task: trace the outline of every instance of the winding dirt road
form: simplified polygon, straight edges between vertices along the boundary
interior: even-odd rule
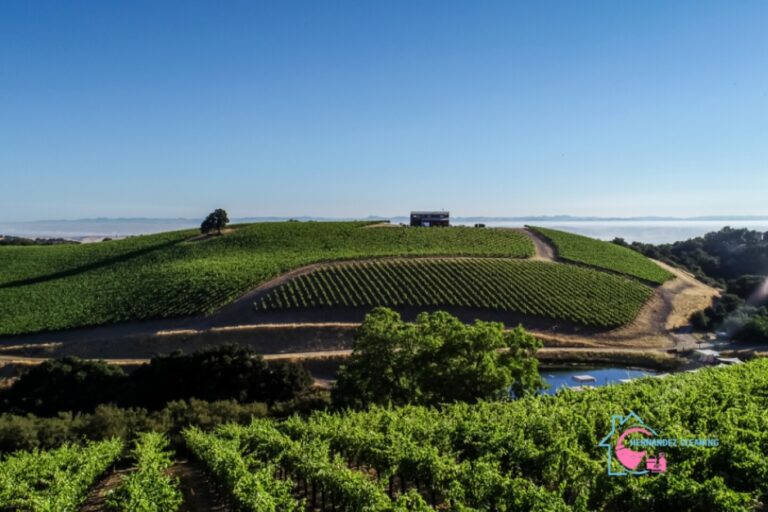
[[[293,278],[327,266],[350,264],[345,261],[316,263],[296,269],[263,283],[208,317],[192,317],[128,323],[45,333],[0,338],[0,365],[38,364],[48,358],[70,354],[86,358],[96,358],[123,365],[143,364],[153,354],[170,352],[177,349],[191,351],[210,345],[231,342],[247,344],[270,359],[322,358],[345,353],[351,345],[352,334],[360,322],[329,321],[319,312],[317,321],[265,323],[265,318],[256,315],[253,304],[257,298]],[[664,350],[679,344],[681,340],[675,330],[688,324],[689,314],[707,306],[719,292],[703,284],[682,270],[657,262],[677,276],[658,288],[633,322],[620,328],[605,332],[570,333],[553,328],[547,329],[528,327],[552,348]],[[514,229],[530,237],[537,252],[532,259],[556,262],[556,252],[546,240],[526,228],[500,228]]]

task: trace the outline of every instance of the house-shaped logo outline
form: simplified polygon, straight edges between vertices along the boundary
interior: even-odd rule
[[[608,453],[607,469],[610,476],[642,475],[649,473],[648,469],[637,471],[625,469],[618,472],[612,470],[612,463],[614,451],[614,447],[610,442],[614,435],[620,434],[619,430],[624,430],[624,426],[632,419],[636,420],[634,426],[645,428],[655,436],[658,436],[655,430],[645,424],[643,420],[631,410],[626,416],[614,415],[611,418],[611,430],[600,442],[598,446],[606,448]]]

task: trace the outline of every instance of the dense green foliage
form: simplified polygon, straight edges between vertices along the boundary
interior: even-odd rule
[[[261,282],[297,267],[320,261],[385,256],[418,255],[459,255],[525,257],[533,254],[533,244],[525,235],[509,230],[484,230],[458,227],[446,229],[366,228],[364,223],[336,222],[280,222],[236,226],[228,235],[190,242],[196,233],[191,230],[136,237],[106,243],[41,247],[0,247],[0,335],[61,329],[131,320],[209,313]]]
[[[230,222],[226,211],[222,209],[216,209],[205,218],[201,224],[200,233],[207,234],[214,230],[216,230],[218,234],[222,234],[222,229]]]
[[[700,279],[725,285],[727,281],[749,275],[768,276],[768,232],[762,232],[746,229],[737,229],[726,227],[719,231],[707,233],[703,236],[667,244],[654,245],[637,242],[628,245],[621,239],[613,240],[616,244],[628,246],[650,257],[686,268]],[[739,293],[729,285],[729,291],[746,298],[746,294]]]
[[[182,502],[182,495],[178,488],[178,480],[167,475],[166,471],[173,463],[172,454],[168,449],[169,442],[166,436],[161,433],[140,433],[134,444],[131,455],[135,463],[135,468],[125,477],[114,491],[107,497],[107,504],[111,510],[126,512],[173,512],[179,509]]]
[[[768,287],[766,290],[763,296],[756,295],[752,300],[745,300],[733,293],[724,293],[714,299],[712,305],[700,311],[694,313],[691,317],[692,325],[699,329],[723,332],[736,339],[747,342],[763,342],[768,341],[768,331],[763,327],[768,324],[768,304],[765,303],[768,296]],[[768,277],[763,279],[764,286],[768,286]]]
[[[101,362],[83,360],[72,356],[48,360],[25,373],[13,386],[0,392],[0,411],[53,415],[61,411],[90,412],[99,404],[112,403],[125,407],[143,407],[152,410],[160,409],[170,401],[195,398],[210,401],[233,399],[243,402],[265,402],[270,404],[292,400],[309,391],[313,381],[308,371],[299,363],[276,361],[267,362],[251,348],[237,345],[223,345],[188,354],[177,353],[152,358],[150,362],[127,375],[118,367]]]
[[[740,330],[735,333],[735,339],[746,342],[751,342],[768,343],[768,314],[761,314],[748,319],[743,325]]]
[[[609,327],[622,325],[633,320],[652,292],[650,288],[632,280],[577,266],[535,261],[520,261],[493,258],[447,259],[430,258],[357,262],[325,267],[297,277],[271,291],[257,303],[257,309],[264,310],[287,308],[401,306],[430,307],[461,307],[490,309],[569,321],[587,326]]]
[[[534,352],[543,344],[520,327],[505,333],[503,324],[477,321],[471,326],[444,312],[423,313],[413,322],[404,322],[398,314],[386,308],[378,308],[369,313],[355,335],[352,355],[339,370],[332,394],[334,405],[360,407],[374,403],[399,405],[412,404],[436,405],[441,403],[461,401],[470,402],[508,397],[510,388],[519,396],[535,391],[543,386]]]
[[[239,510],[251,512],[288,512],[300,510],[301,506],[291,495],[292,483],[289,479],[279,480],[275,478],[275,466],[271,464],[255,464],[242,456],[240,447],[236,440],[209,435],[196,428],[190,428],[183,433],[188,448],[195,456],[229,493]]]
[[[12,236],[4,236],[0,235],[0,246],[7,245],[19,245],[23,246],[34,245],[48,245],[71,244],[78,244],[78,242],[60,238],[38,238],[34,239]]]
[[[670,244],[653,245],[634,242],[629,246],[622,238],[614,240],[615,244],[629,247],[650,257],[683,267],[702,281],[724,288],[726,293],[714,301],[712,306],[693,315],[692,322],[697,328],[723,331],[744,342],[768,342],[768,263],[768,232],[764,232],[726,227],[717,232],[710,232],[703,236]]]
[[[294,440],[275,429],[271,423],[257,421],[246,427],[230,425],[219,427],[214,434],[205,435],[194,429],[184,433],[188,443],[206,465],[218,464],[214,473],[222,484],[234,494],[244,509],[259,512],[302,509],[305,505],[291,497],[290,489],[295,485],[303,490],[312,509],[326,510],[328,503],[335,510],[354,512],[430,510],[416,493],[409,493],[394,502],[386,492],[381,481],[377,482],[364,473],[350,468],[345,460],[331,454],[327,443],[315,440]],[[294,480],[286,478],[278,482],[271,478],[276,467],[280,467],[282,476],[293,475]],[[217,448],[206,453],[194,448],[201,442]],[[241,497],[245,489],[249,494],[247,502]]]
[[[10,411],[49,415],[62,411],[91,411],[99,404],[117,401],[118,395],[123,392],[128,379],[121,367],[108,364],[102,361],[90,361],[71,356],[58,359],[50,359],[28,370],[9,388],[0,390],[0,411],[5,412]]]
[[[419,489],[426,500],[451,510],[578,511],[597,510],[639,512],[676,510],[710,512],[760,510],[768,495],[768,417],[764,412],[768,404],[768,360],[758,360],[743,365],[675,375],[662,379],[648,378],[625,385],[615,385],[584,392],[564,391],[555,396],[533,396],[510,402],[450,405],[437,409],[421,407],[375,408],[363,412],[318,413],[305,420],[294,417],[282,422],[258,420],[248,427],[220,427],[213,436],[235,445],[252,466],[251,470],[273,464],[290,472],[298,489],[305,479],[338,500],[341,510],[387,510],[401,489]],[[667,473],[637,477],[614,477],[607,474],[606,449],[597,444],[611,429],[611,415],[626,415],[631,409],[666,437],[717,438],[720,444],[712,447],[666,447]]]
[[[533,230],[552,242],[557,251],[557,256],[563,260],[570,261],[616,272],[651,282],[660,284],[672,278],[673,274],[662,268],[652,261],[633,250],[614,244],[579,235],[551,229],[538,227],[532,227]]]
[[[132,388],[130,397],[124,405],[139,406],[155,409],[160,408],[170,401],[191,398],[211,401],[233,399],[243,402],[264,402],[269,404],[293,399],[308,391],[313,382],[311,375],[300,363],[281,361],[266,361],[251,347],[232,344],[213,347],[189,354],[178,353],[153,358],[148,365],[142,366],[132,373],[130,377]]]
[[[262,403],[241,404],[234,401],[207,402],[194,400],[171,402],[163,410],[151,412],[140,408],[120,408],[109,405],[98,406],[94,412],[89,414],[61,413],[54,417],[44,417],[29,415],[0,414],[0,454],[19,450],[52,449],[66,443],[80,442],[84,439],[99,440],[118,438],[127,441],[134,439],[139,433],[148,431],[165,432],[175,437],[183,428],[192,425],[205,429],[210,429],[219,424],[228,422],[245,423],[256,417],[262,417],[271,414],[284,415],[292,410],[291,404],[277,404],[272,409]],[[317,400],[316,409],[323,403]]]
[[[120,454],[123,449],[123,442],[117,438],[81,446],[66,444],[54,450],[44,451],[19,452],[5,457],[0,461],[0,510],[23,512],[75,512],[85,497],[88,489],[100,475],[104,473]]]

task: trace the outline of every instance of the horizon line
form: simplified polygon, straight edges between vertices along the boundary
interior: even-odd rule
[[[648,221],[753,221],[768,221],[768,215],[720,215],[698,216],[666,216],[658,215],[636,216],[596,216],[557,214],[559,215],[494,216],[472,215],[450,217],[454,220],[481,221]],[[4,221],[0,220],[0,224],[24,224],[47,223],[85,222],[102,222],[107,221],[116,222],[181,221],[196,222],[200,220],[196,217],[86,217],[70,219],[45,219],[14,221]],[[341,216],[337,217],[304,215],[295,216],[285,215],[267,215],[265,216],[253,216],[233,217],[231,223],[240,222],[269,220],[273,221],[292,220],[340,221],[408,219],[408,215],[382,216],[378,215],[356,216]]]

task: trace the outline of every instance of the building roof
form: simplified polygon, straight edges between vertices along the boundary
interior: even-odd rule
[[[446,211],[413,211],[412,210],[411,215],[443,215],[448,216],[450,212]]]

